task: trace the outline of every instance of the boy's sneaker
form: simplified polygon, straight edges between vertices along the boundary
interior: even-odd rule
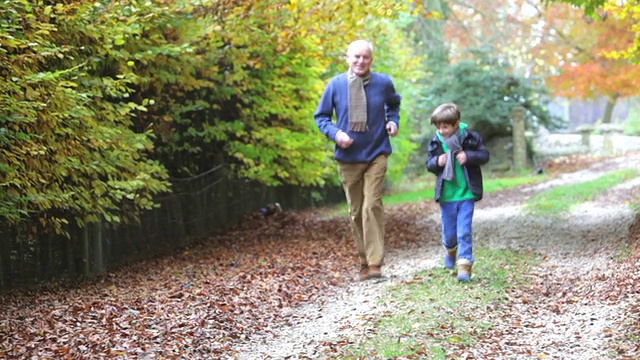
[[[446,269],[452,270],[454,269],[456,261],[456,249],[447,249],[445,254],[444,257],[444,265]]]
[[[460,259],[458,263],[457,280],[461,282],[469,282],[471,278],[472,272],[472,263],[468,260],[464,259]]]

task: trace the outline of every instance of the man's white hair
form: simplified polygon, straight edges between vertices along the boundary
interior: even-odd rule
[[[351,53],[349,52],[356,46],[362,45],[364,44],[368,47],[372,54],[373,54],[373,49],[374,51],[373,45],[370,41],[362,39],[358,40],[356,40],[349,44],[347,51],[347,53]]]

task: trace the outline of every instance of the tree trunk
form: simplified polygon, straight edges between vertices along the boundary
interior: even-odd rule
[[[513,156],[513,163],[515,171],[520,171],[527,168],[527,153],[525,133],[525,112],[523,106],[516,106],[511,109],[512,127]]]
[[[610,124],[612,121],[612,117],[613,111],[617,101],[618,95],[613,95],[615,96],[607,97],[607,101],[605,109],[602,120],[603,125],[604,124]]]
[[[11,284],[5,281],[5,275],[7,279],[11,278],[4,273],[8,274],[7,275],[11,273],[11,236],[6,232],[0,229],[0,290]]]
[[[84,226],[82,229],[82,237],[81,241],[82,247],[81,253],[82,259],[82,273],[85,278],[89,278],[91,276],[90,259],[90,254],[89,235],[88,224],[84,224]]]
[[[66,267],[69,274],[75,275],[77,274],[76,263],[75,258],[76,260],[76,253],[75,248],[76,242],[77,237],[73,238],[78,232],[76,227],[74,230],[71,234],[71,239],[64,242],[64,247],[66,259]]]
[[[93,253],[94,265],[93,274],[103,274],[106,270],[106,264],[103,246],[103,231],[102,222],[91,223],[92,231],[92,241],[94,245],[93,248],[94,255]]]

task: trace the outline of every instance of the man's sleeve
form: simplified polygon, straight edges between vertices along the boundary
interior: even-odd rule
[[[401,96],[396,92],[393,82],[389,78],[389,85],[387,86],[386,107],[386,117],[387,121],[391,121],[395,123],[399,128],[399,116],[401,100]]]
[[[332,117],[334,112],[333,89],[333,81],[330,81],[325,88],[321,97],[314,115],[316,125],[320,131],[322,133],[328,138],[334,142],[336,134],[339,130],[336,125],[332,121]]]

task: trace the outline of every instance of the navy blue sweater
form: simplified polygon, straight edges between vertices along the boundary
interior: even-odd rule
[[[346,149],[335,146],[334,158],[339,161],[353,163],[371,161],[380,154],[391,154],[392,150],[388,134],[386,130],[386,122],[391,121],[399,126],[399,111],[401,99],[389,77],[385,74],[372,72],[369,83],[364,87],[367,101],[367,120],[368,132],[354,132],[348,130],[348,78],[346,73],[335,76],[327,84],[314,114],[315,121],[318,128],[329,139],[335,141],[335,137],[339,129],[346,133],[355,141]],[[331,122],[335,111],[336,123]]]

